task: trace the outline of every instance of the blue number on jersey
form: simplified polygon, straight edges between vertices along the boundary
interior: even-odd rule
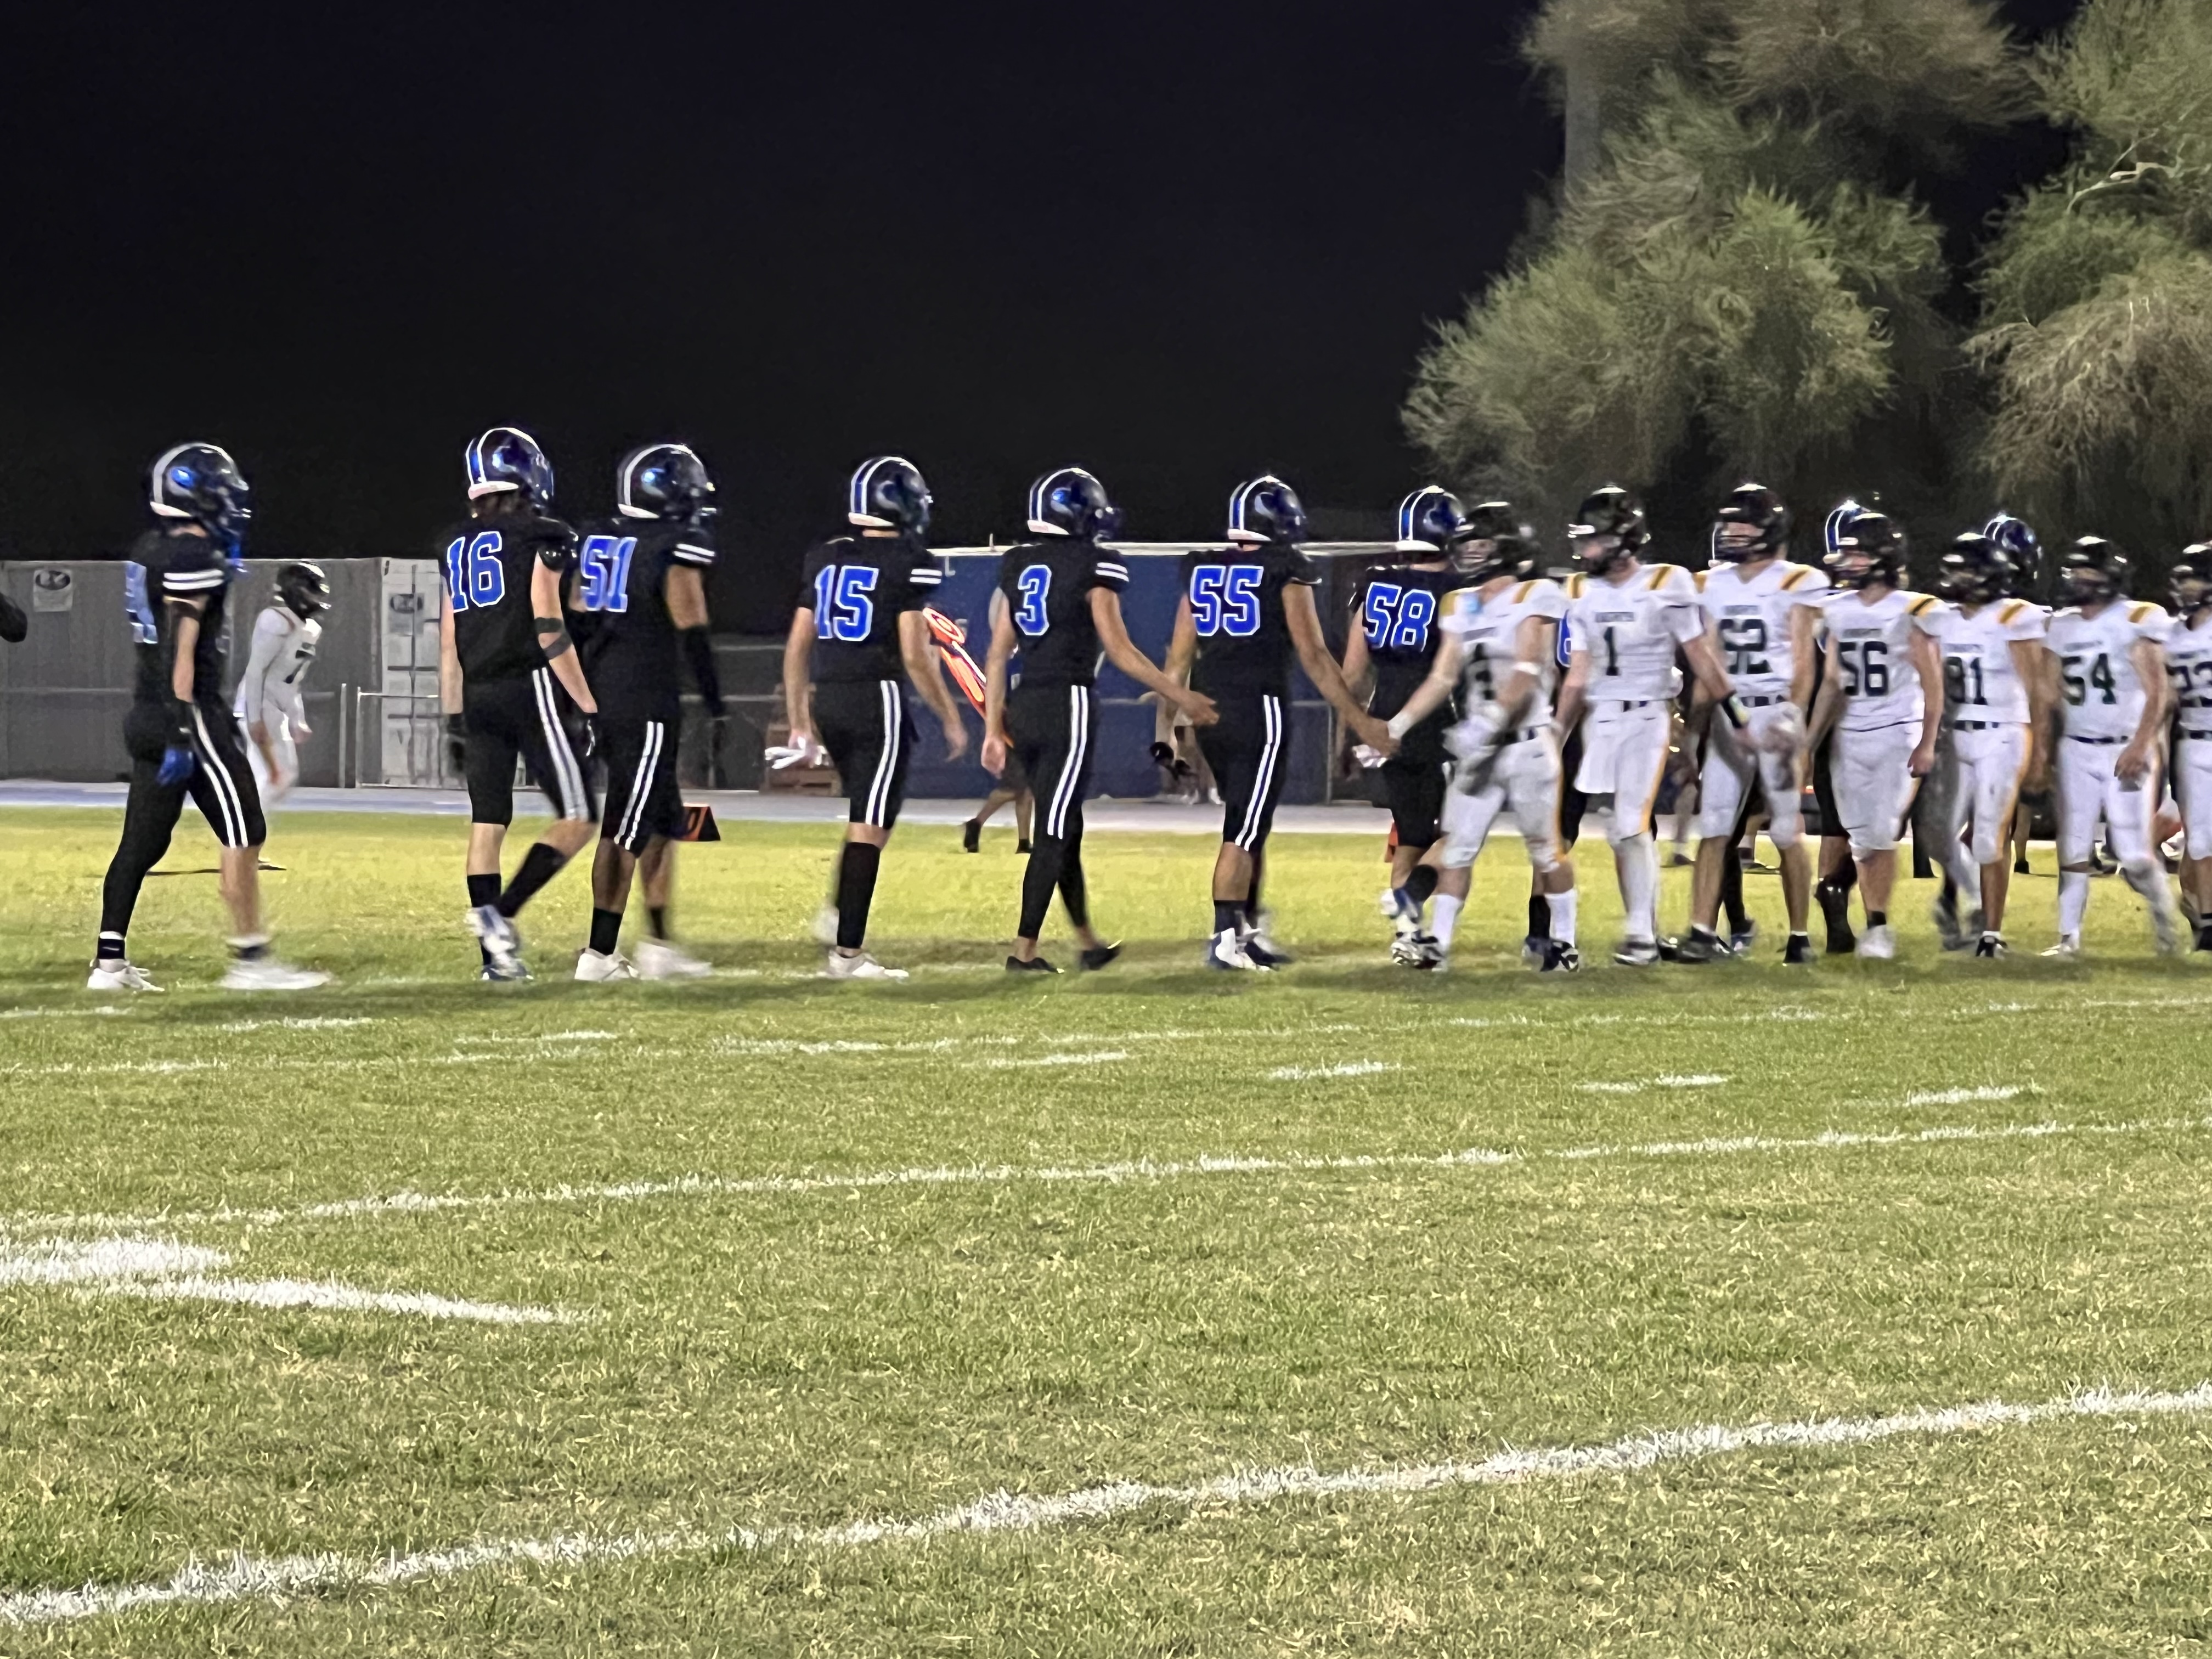
[[[1051,569],[1044,565],[1033,565],[1022,570],[1016,583],[1021,599],[1014,611],[1015,625],[1023,635],[1035,639],[1047,634],[1049,625],[1047,600],[1051,583]]]
[[[826,566],[815,579],[817,639],[857,644],[867,641],[873,628],[872,594],[878,572],[873,566],[847,567]]]
[[[158,621],[149,598],[146,567],[134,560],[125,565],[125,607],[135,644],[153,645],[159,640]]]
[[[1202,565],[1193,569],[1189,593],[1195,630],[1201,638],[1224,635],[1235,638],[1249,638],[1259,633],[1261,619],[1259,590],[1264,572],[1261,567],[1248,565],[1228,566]]]
[[[628,579],[638,538],[596,534],[585,540],[580,557],[581,580],[578,604],[585,611],[623,613],[629,610]]]
[[[1423,588],[1402,588],[1394,584],[1376,583],[1370,586],[1362,606],[1362,621],[1368,645],[1371,650],[1425,651],[1427,647],[1436,608],[1435,595]]]
[[[498,556],[503,544],[498,532],[486,532],[471,538],[458,538],[446,549],[447,585],[456,613],[472,608],[487,608],[499,604],[505,595],[505,571]]]

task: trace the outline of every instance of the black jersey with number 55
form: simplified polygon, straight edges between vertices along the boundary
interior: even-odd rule
[[[899,618],[903,613],[923,609],[941,584],[943,571],[926,549],[902,537],[866,537],[854,534],[816,545],[808,554],[796,606],[812,614],[815,635],[811,672],[816,683],[863,682],[899,678],[903,671],[899,640]]]
[[[1091,592],[1101,587],[1117,593],[1127,587],[1128,569],[1121,556],[1086,538],[1056,538],[1013,546],[1002,556],[998,582],[1018,641],[1021,684],[1024,689],[1093,684],[1101,648],[1091,604]]]
[[[1278,543],[1193,551],[1182,562],[1182,586],[1199,641],[1191,680],[1193,688],[1206,694],[1266,694],[1288,697],[1295,650],[1284,608],[1283,592],[1290,586],[1317,586],[1322,580],[1317,566],[1296,545]]]
[[[703,572],[712,568],[717,554],[710,529],[655,520],[614,518],[586,526],[578,557],[578,579],[571,605],[595,619],[596,628],[587,654],[587,676],[601,714],[610,719],[677,722],[682,718],[681,654],[677,629],[667,606],[667,586],[671,572],[678,566]]]
[[[538,637],[531,578],[538,565],[564,574],[574,564],[576,534],[563,520],[533,514],[514,514],[485,520],[468,520],[449,528],[437,544],[444,583],[454,611],[454,639],[465,681],[479,684],[526,677],[546,664]]]

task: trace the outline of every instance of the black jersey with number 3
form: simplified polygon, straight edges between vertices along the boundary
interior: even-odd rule
[[[926,548],[902,538],[853,535],[818,544],[808,553],[797,607],[812,613],[816,636],[811,659],[812,678],[816,683],[861,682],[898,678],[903,672],[898,622],[903,613],[924,608],[940,584],[943,572]]]
[[[477,684],[524,678],[546,665],[538,639],[532,591],[532,574],[539,564],[563,574],[574,565],[577,537],[568,524],[549,516],[525,513],[464,521],[449,528],[440,538],[438,549],[445,585],[454,611],[454,639],[465,681]]]
[[[704,572],[714,565],[717,551],[709,530],[652,519],[614,518],[586,526],[578,556],[578,580],[571,605],[597,622],[586,657],[586,672],[601,715],[612,720],[677,721],[682,718],[682,672],[678,632],[666,603],[671,570],[681,567]]]
[[[1192,688],[1207,694],[1265,694],[1288,697],[1295,649],[1284,608],[1284,591],[1290,586],[1317,586],[1322,579],[1317,568],[1300,548],[1283,543],[1193,551],[1182,562],[1182,587],[1199,639]]]
[[[1025,689],[1093,684],[1101,649],[1091,603],[1091,592],[1101,587],[1117,593],[1127,587],[1128,568],[1121,556],[1084,538],[1056,538],[1016,545],[1002,556],[998,583],[1019,643],[1021,685]]]
[[[1395,714],[1429,675],[1441,640],[1441,622],[1449,594],[1468,584],[1449,567],[1429,570],[1401,565],[1370,570],[1361,580],[1353,620],[1363,631],[1376,678],[1369,711],[1381,720]],[[1449,716],[1449,706],[1439,713]]]

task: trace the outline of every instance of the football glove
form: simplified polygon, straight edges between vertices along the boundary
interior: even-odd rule
[[[187,743],[173,742],[165,748],[157,774],[157,783],[165,789],[186,784],[193,776],[198,766],[195,751]]]
[[[763,753],[772,769],[781,770],[802,764],[810,765],[817,764],[823,751],[811,736],[801,735],[785,745],[770,746]]]

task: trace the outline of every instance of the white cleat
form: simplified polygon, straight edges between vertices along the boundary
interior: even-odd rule
[[[1395,921],[1400,920],[1401,908],[1398,902],[1396,889],[1386,886],[1380,893],[1378,905],[1380,914],[1384,920]]]
[[[1886,924],[1868,929],[1860,938],[1856,947],[1856,954],[1863,958],[1885,961],[1893,959],[1896,954],[1896,943],[1893,927]]]
[[[1205,966],[1211,969],[1233,971],[1267,971],[1262,966],[1246,953],[1237,930],[1230,928],[1211,936],[1204,957]]]
[[[822,976],[837,980],[886,981],[903,981],[908,977],[908,970],[886,967],[865,952],[848,955],[833,950],[827,958]]]
[[[2045,958],[2069,960],[2078,958],[2081,954],[2081,943],[2078,935],[2061,935],[2056,944],[2040,953]]]
[[[466,926],[500,973],[493,976],[501,980],[527,978],[520,960],[521,939],[512,921],[501,914],[495,904],[473,907],[465,916]]]
[[[1618,966],[1642,968],[1658,964],[1662,956],[1656,941],[1650,939],[1629,939],[1625,940],[1616,951],[1613,959]]]
[[[575,981],[594,983],[635,980],[640,977],[637,967],[618,951],[603,954],[586,949],[579,953],[574,974]]]
[[[103,992],[161,993],[164,988],[154,983],[143,970],[125,960],[112,959],[106,961],[96,961],[90,969],[86,986],[87,990]]]
[[[325,971],[297,968],[269,956],[249,959],[234,959],[221,981],[222,989],[248,992],[297,992],[319,988],[331,982],[333,975]]]
[[[710,977],[714,970],[710,963],[693,957],[667,941],[649,939],[639,944],[634,963],[638,977],[647,981]]]
[[[2154,905],[2151,909],[2156,952],[2160,956],[2172,956],[2179,953],[2183,947],[2174,911],[2169,907]]]
[[[817,911],[811,926],[811,935],[816,943],[834,948],[837,943],[839,916],[837,907],[825,902]]]

